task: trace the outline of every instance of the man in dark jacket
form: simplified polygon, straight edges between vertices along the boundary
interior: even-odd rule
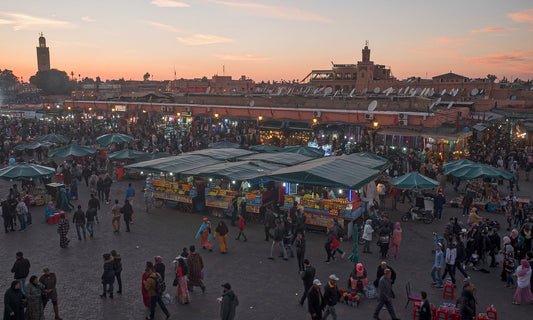
[[[495,258],[495,254],[497,254],[501,249],[501,240],[496,228],[492,228],[490,232],[488,237],[489,237],[491,244],[491,249],[489,253],[491,260],[490,267],[496,267],[498,263],[496,263]]]
[[[391,282],[393,285],[396,279],[396,273],[392,267],[388,266],[386,262],[384,261],[383,260],[377,268],[376,276],[376,280],[373,283],[376,288],[379,286],[379,281],[384,274],[384,272],[386,269],[390,269],[391,271]]]
[[[336,283],[340,279],[334,274],[329,275],[329,280],[324,290],[324,302],[326,310],[323,319],[327,319],[331,313],[333,319],[335,320],[337,319],[337,315],[335,307],[340,298],[338,289]]]
[[[301,272],[305,270],[305,266],[304,261],[305,255],[306,243],[302,233],[298,233],[295,240],[294,245],[296,249],[296,254],[298,262],[299,272]]]
[[[48,267],[43,269],[44,274],[39,278],[39,282],[43,285],[43,309],[45,308],[49,300],[53,301],[52,302],[56,320],[63,320],[59,315],[58,306],[58,298],[56,286],[57,280],[55,273],[51,272]]]
[[[75,224],[78,237],[79,240],[81,240],[81,233],[83,233],[83,237],[85,241],[86,239],[86,234],[85,223],[86,223],[84,210],[83,212],[81,205],[78,205],[78,209],[74,212],[73,217],[73,223]],[[80,228],[81,230],[83,232],[80,232]]]
[[[304,271],[300,272],[301,274],[301,278],[303,282],[304,286],[304,292],[300,300],[300,305],[304,306],[303,305],[304,302],[307,297],[307,294],[310,288],[312,287],[314,278],[315,278],[316,271],[314,267],[310,265],[310,263],[308,259],[303,260],[304,267]]]
[[[234,320],[236,312],[236,308],[239,303],[238,299],[234,292],[231,290],[231,286],[228,282],[222,285],[223,289],[224,287],[222,296],[219,300],[221,304],[221,308],[220,312],[221,320]]]
[[[265,240],[265,241],[269,241],[272,236],[270,233],[270,229],[275,227],[275,217],[273,212],[271,208],[267,208],[263,209],[264,207],[261,209],[265,210],[264,219]]]
[[[113,299],[113,286],[115,275],[113,264],[113,257],[108,253],[103,254],[104,263],[103,268],[103,272],[101,278],[103,286],[103,293],[99,297],[106,298],[106,293],[109,293],[109,297]]]
[[[23,257],[23,252],[17,252],[16,255],[16,260],[11,270],[12,273],[14,273],[14,279],[20,282],[20,289],[23,294],[25,294],[25,287],[26,279],[29,273],[30,267],[31,266],[29,260]]]
[[[284,260],[288,260],[287,255],[284,244],[283,243],[283,236],[285,232],[284,226],[278,221],[276,221],[276,226],[274,231],[274,235],[271,248],[270,255],[269,259],[273,260],[274,259],[273,255],[275,246],[279,246],[281,249],[283,254],[283,258]]]
[[[93,238],[94,232],[94,227],[95,221],[97,218],[97,209],[95,208],[88,208],[87,212],[86,210],[87,231],[88,231],[91,238]]]
[[[468,280],[464,285],[461,297],[460,310],[462,320],[473,320],[476,315],[476,300],[473,294],[475,287],[473,283]]]
[[[432,314],[430,304],[428,300],[427,299],[427,294],[424,290],[421,293],[421,298],[422,300],[419,309],[419,320],[431,320],[432,318]]]
[[[311,320],[318,320],[322,319],[322,311],[324,307],[324,300],[323,296],[321,292],[321,283],[319,279],[315,279],[310,289],[307,294],[308,304],[308,310],[311,316]]]
[[[375,319],[379,319],[379,313],[384,305],[385,305],[390,315],[393,320],[397,320],[398,319],[395,314],[392,304],[392,300],[394,296],[392,290],[392,286],[391,277],[392,273],[390,269],[384,269],[384,275],[380,278],[378,290],[379,294],[378,299],[378,303],[374,312],[373,317]]]

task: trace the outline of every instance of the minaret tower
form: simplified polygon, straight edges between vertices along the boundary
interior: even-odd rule
[[[37,53],[38,71],[46,71],[50,70],[50,58],[49,49],[46,45],[46,40],[41,32],[39,39],[39,46],[35,49],[37,49]]]

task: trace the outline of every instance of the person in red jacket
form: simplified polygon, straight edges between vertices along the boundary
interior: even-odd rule
[[[243,237],[245,243],[247,240],[247,238],[243,231],[244,231],[245,221],[245,220],[241,214],[239,216],[239,221],[238,225],[239,231],[238,238],[237,236],[236,240],[240,240],[241,234]]]

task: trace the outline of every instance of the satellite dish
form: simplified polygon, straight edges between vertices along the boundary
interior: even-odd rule
[[[449,103],[447,107],[447,109],[449,109],[453,106],[454,102],[453,101]]]
[[[374,88],[373,92],[376,94],[379,94],[380,93],[380,89],[381,88],[378,87]]]
[[[369,112],[373,112],[376,108],[378,103],[376,100],[373,100],[373,102],[372,100],[368,106],[368,110]]]
[[[369,88],[364,88],[361,93],[363,95],[367,93],[368,89]]]
[[[471,90],[471,96],[476,96],[479,92],[480,91],[476,88],[475,88]]]
[[[440,96],[435,102],[435,106],[436,105],[440,104],[441,100]]]
[[[249,103],[250,108],[251,107],[254,107],[255,103],[254,99],[253,101],[252,99]]]
[[[440,94],[442,97],[445,93],[446,95],[446,89],[443,89]]]
[[[416,93],[416,88],[415,90],[414,88],[410,90],[410,96],[413,97],[414,97]]]
[[[398,92],[399,95],[403,93],[402,92],[403,88],[400,88]]]
[[[428,88],[423,88],[421,92],[420,93],[421,96],[424,96],[428,90]]]
[[[324,96],[330,95],[331,94],[333,90],[332,87],[327,87],[324,91]]]
[[[410,88],[409,85],[406,89],[405,87],[404,93],[406,96],[409,92]]]
[[[276,95],[280,96],[278,95],[281,95],[282,91],[282,88],[279,88],[276,94]]]
[[[353,97],[355,91],[355,87],[354,89],[352,89],[349,95],[351,97]]]
[[[324,87],[320,87],[317,92],[318,93],[322,92],[323,89],[324,91]]]
[[[484,93],[484,89],[481,89],[479,92],[480,95]]]
[[[207,87],[206,92],[206,94],[209,94],[211,89],[210,87]]]
[[[458,94],[459,90],[459,89],[452,90],[452,94],[451,92],[452,96],[456,97],[455,96]]]

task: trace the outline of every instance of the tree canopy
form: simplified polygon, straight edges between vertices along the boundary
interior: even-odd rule
[[[42,90],[43,95],[63,95],[68,94],[72,91],[73,85],[69,78],[68,74],[64,71],[62,71],[55,69],[50,69],[52,70],[40,71],[30,78],[30,83],[34,85],[38,88]]]
[[[7,89],[12,86],[13,86],[19,82],[18,77],[15,76],[12,71],[7,69],[3,70],[0,69],[0,89]]]

